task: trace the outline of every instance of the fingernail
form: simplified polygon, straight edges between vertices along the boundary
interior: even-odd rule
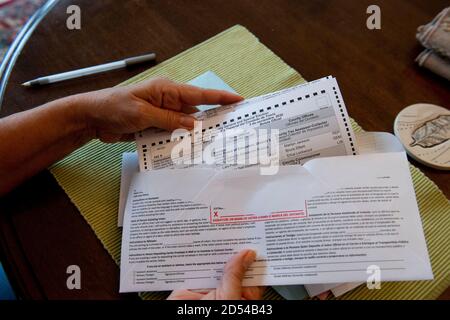
[[[194,126],[195,119],[193,117],[187,116],[181,116],[179,121],[180,125],[180,126],[189,128],[193,128]]]
[[[245,256],[244,260],[244,264],[247,269],[255,260],[256,258],[256,252],[253,250],[249,250]]]

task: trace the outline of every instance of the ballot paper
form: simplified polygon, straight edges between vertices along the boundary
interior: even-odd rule
[[[390,153],[322,158],[309,161],[303,167],[297,165],[281,167],[278,173],[272,176],[261,175],[256,167],[239,170],[220,170],[216,168],[193,168],[149,171],[135,174],[131,182],[125,213],[122,244],[120,292],[184,289],[215,288],[221,277],[224,265],[233,254],[244,248],[257,250],[258,258],[245,275],[244,286],[352,282],[367,281],[369,268],[379,268],[380,281],[426,280],[433,277],[406,156],[403,152]]]
[[[278,167],[278,164],[283,165],[302,164],[311,159],[321,157],[357,154],[354,135],[340,90],[335,78],[331,76],[277,92],[247,100],[233,105],[224,106],[195,114],[199,125],[190,132],[179,131],[172,133],[152,128],[136,134],[136,140],[140,171],[145,171],[168,168],[184,168],[206,164],[223,168],[236,167],[241,168],[256,164],[262,167]],[[258,160],[252,163],[239,164],[229,160],[240,156],[247,157],[255,150],[262,150],[262,144],[269,140],[277,142],[276,155],[270,154],[268,164]],[[253,129],[266,130],[271,139],[246,139]],[[229,142],[233,142],[235,138],[242,138],[244,142],[241,146],[227,148]],[[177,153],[173,150],[183,144],[188,146],[190,153]],[[224,140],[222,144],[216,143]]]

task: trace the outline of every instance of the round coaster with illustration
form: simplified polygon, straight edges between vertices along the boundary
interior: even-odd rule
[[[394,126],[394,130],[395,134],[402,143],[410,156],[420,162],[426,165],[437,169],[446,170],[450,170],[450,110],[436,105],[420,103],[412,105],[404,109],[397,115]]]

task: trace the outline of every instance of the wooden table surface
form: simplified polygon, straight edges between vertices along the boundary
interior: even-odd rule
[[[437,104],[448,108],[450,99],[449,82],[417,66],[413,61],[422,49],[415,39],[416,27],[429,21],[448,4],[447,0],[377,1],[381,8],[382,30],[369,31],[366,27],[366,9],[373,1],[327,0],[308,1],[278,0],[179,1],[107,0],[61,0],[50,12],[39,25],[26,44],[13,69],[7,85],[0,117],[35,107],[50,100],[76,93],[113,86],[146,69],[148,65],[34,89],[22,88],[20,84],[35,77],[102,63],[152,51],[158,52],[158,61],[163,61],[193,46],[236,24],[244,25],[272,50],[307,79],[315,79],[331,74],[337,77],[350,115],[366,130],[391,132],[395,117],[400,110],[411,104],[422,102]],[[135,295],[118,295],[119,270],[88,225],[50,174],[46,171],[28,181],[0,201],[0,238],[3,256],[2,261],[19,295],[27,299],[135,299]],[[66,267],[73,264],[79,265],[82,272],[82,290],[68,290],[66,286]],[[422,166],[414,162],[439,186],[448,198],[450,193],[449,174]],[[70,31],[66,28],[66,9],[72,3],[81,7],[82,29]],[[440,297],[450,299],[449,289]]]

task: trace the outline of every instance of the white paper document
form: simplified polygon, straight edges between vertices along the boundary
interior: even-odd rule
[[[122,154],[121,180],[120,185],[120,193],[118,211],[118,226],[122,228],[123,222],[123,217],[125,209],[126,201],[129,192],[129,188],[133,175],[139,171],[138,156],[136,152],[128,152]]]
[[[387,153],[394,152],[401,152],[405,151],[402,145],[394,135],[386,132],[357,132],[355,136],[358,148],[359,154]],[[347,292],[352,290],[362,284],[359,282],[355,283],[338,283],[316,284],[309,284],[304,286],[310,297],[316,296],[330,289],[335,297],[341,296]]]
[[[302,167],[297,165],[281,167],[275,176],[261,176],[256,167],[239,170],[222,170],[210,168],[195,168],[151,171],[138,173],[132,179],[125,213],[122,246],[120,292],[173,290],[179,288],[215,288],[222,274],[223,266],[233,254],[244,248],[251,248],[257,251],[258,257],[245,276],[244,285],[278,285],[367,281],[367,267],[374,266],[380,268],[381,281],[432,279],[432,272],[405,153],[392,153],[312,159]]]
[[[359,154],[385,153],[394,152],[401,152],[405,151],[401,143],[396,136],[390,133],[384,132],[358,132],[355,136]]]
[[[394,135],[384,132],[360,132],[355,134],[358,148],[360,154],[362,154],[396,152],[400,152],[404,151],[403,147]],[[122,164],[121,179],[120,192],[118,216],[118,226],[122,228],[123,222],[123,218],[128,191],[132,176],[139,171],[139,163],[138,154],[135,152],[130,152],[128,153],[124,153],[122,157]],[[317,290],[311,290],[311,292],[317,292]],[[207,78],[213,77],[211,74]]]

